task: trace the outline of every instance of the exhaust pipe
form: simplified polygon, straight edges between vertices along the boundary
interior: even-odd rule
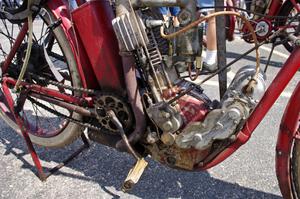
[[[133,111],[135,119],[135,125],[136,123],[135,129],[129,136],[128,140],[132,145],[138,142],[141,138],[146,130],[146,121],[140,94],[139,91],[136,77],[135,62],[134,56],[130,53],[121,53],[122,57],[122,62],[125,81],[128,95],[128,99]],[[132,11],[128,0],[116,0],[116,12],[117,18]],[[123,139],[116,144],[116,149],[123,151],[128,149]],[[120,41],[119,44],[120,46]]]

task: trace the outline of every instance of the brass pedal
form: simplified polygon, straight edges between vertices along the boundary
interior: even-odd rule
[[[127,192],[131,190],[133,187],[139,180],[148,164],[149,163],[145,161],[144,158],[139,158],[134,166],[129,172],[127,177],[124,182],[122,186],[122,190],[123,192]]]

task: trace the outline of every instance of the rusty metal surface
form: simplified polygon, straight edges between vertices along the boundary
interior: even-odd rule
[[[217,60],[218,66],[219,69],[224,67],[225,65],[226,67],[226,37],[225,20],[225,16],[219,16],[217,18],[216,16],[216,21],[217,41],[217,51],[218,56]],[[227,87],[227,70],[223,70],[223,71],[219,73],[219,80],[220,84],[219,88],[220,96],[221,97],[225,94]],[[215,0],[215,5],[218,6],[224,6],[224,1],[222,0]],[[220,9],[216,9],[216,11],[221,11],[222,9],[218,8]]]

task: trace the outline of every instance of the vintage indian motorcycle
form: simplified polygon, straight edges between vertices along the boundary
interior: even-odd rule
[[[231,11],[222,11],[197,19],[196,1],[192,0],[117,0],[113,2],[105,0],[83,2],[77,1],[79,7],[72,10],[69,2],[64,0],[50,0],[7,1],[3,0],[1,4],[1,84],[0,107],[2,119],[24,137],[41,179],[47,179],[32,143],[46,147],[64,147],[80,137],[87,143],[82,130],[86,130],[90,140],[131,153],[137,160],[124,183],[123,190],[129,190],[138,180],[147,165],[143,157],[148,155],[163,164],[173,168],[191,171],[198,171],[210,168],[220,163],[248,141],[252,133],[300,67],[299,60],[300,55],[299,40],[294,34],[287,34],[284,28],[274,32],[266,39],[272,39],[285,35],[296,47],[270,86],[266,90],[265,75],[260,69],[258,51],[256,66],[247,66],[241,67],[220,101],[210,99],[200,85],[227,68],[223,65],[216,71],[203,71],[201,64],[201,54],[202,28],[197,25],[212,16],[225,15],[235,15],[243,20],[251,33],[257,50],[259,46],[255,33],[249,21],[239,14]],[[300,198],[300,136],[299,132],[300,94],[300,85],[298,84],[285,111],[279,133],[276,151],[276,169],[281,191],[285,198]],[[166,25],[159,15],[150,9],[159,6],[181,6],[181,11],[178,17],[182,25],[178,30]],[[201,77],[197,84],[190,80],[195,80],[197,76]],[[298,15],[286,21],[299,20]],[[211,74],[204,78],[201,74]],[[185,75],[189,71],[190,78]]]

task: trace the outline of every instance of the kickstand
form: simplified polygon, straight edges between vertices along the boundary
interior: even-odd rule
[[[73,160],[84,150],[90,147],[90,144],[87,138],[83,132],[81,135],[82,142],[83,140],[83,145],[72,154],[68,157],[62,162],[48,171],[47,178],[53,174],[66,165]]]
[[[81,134],[81,138],[84,144],[72,154],[63,161],[56,166],[49,170],[45,173],[42,166],[39,158],[30,139],[26,130],[24,132],[22,128],[22,133],[27,145],[28,149],[30,153],[36,168],[37,168],[38,175],[37,175],[41,181],[46,181],[48,177],[49,177],[66,165],[79,155],[83,150],[89,148],[90,145],[88,140],[84,133]]]
[[[8,86],[6,81],[4,81],[2,85],[2,89],[5,96],[7,100],[10,110],[13,114],[16,122],[20,129],[23,137],[25,141],[29,152],[31,156],[35,166],[37,168],[38,176],[41,181],[46,181],[47,178],[64,166],[72,160],[82,152],[82,151],[90,146],[89,142],[84,133],[81,134],[81,138],[84,144],[82,147],[81,147],[76,151],[69,157],[61,163],[56,166],[48,171],[47,174],[44,171],[37,153],[36,152],[29,136],[28,130],[26,128],[25,122],[23,118],[19,115],[21,110],[25,103],[25,101],[30,90],[31,89],[22,90],[21,88],[20,96],[17,100],[15,104]]]

